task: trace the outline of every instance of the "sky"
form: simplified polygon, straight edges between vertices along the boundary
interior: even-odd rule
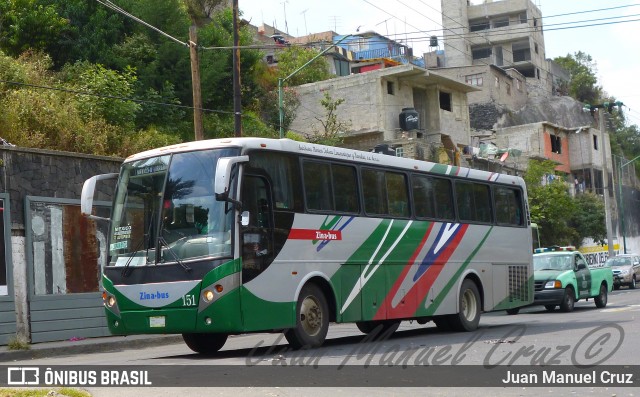
[[[551,59],[581,51],[591,56],[596,64],[599,83],[607,93],[626,104],[623,108],[629,122],[640,126],[640,22],[640,0],[532,0],[542,11],[546,57]],[[238,0],[242,17],[256,26],[265,23],[295,36],[332,30],[342,34],[354,33],[359,26],[361,31],[371,30],[412,47],[415,55],[430,51],[428,36],[435,35],[442,37],[440,0],[326,0],[320,1],[306,0]],[[471,0],[474,4],[482,0]],[[568,26],[584,26],[574,28]]]

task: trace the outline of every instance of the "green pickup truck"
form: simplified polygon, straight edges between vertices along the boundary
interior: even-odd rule
[[[553,311],[558,305],[563,312],[572,312],[575,302],[581,299],[593,298],[596,306],[600,308],[607,306],[608,294],[613,288],[613,274],[610,267],[590,268],[582,254],[571,247],[538,248],[533,256],[534,274],[534,284],[535,288],[533,305],[544,305],[548,311]],[[508,314],[516,314],[515,309],[509,309]]]

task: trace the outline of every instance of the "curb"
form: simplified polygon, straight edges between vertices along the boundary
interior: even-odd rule
[[[52,357],[59,357],[80,354],[87,354],[103,352],[111,352],[155,346],[183,343],[183,339],[181,335],[135,335],[137,336],[119,337],[119,336],[99,338],[91,338],[75,342],[65,341],[30,345],[32,346],[29,350],[0,350],[0,362],[4,362]]]

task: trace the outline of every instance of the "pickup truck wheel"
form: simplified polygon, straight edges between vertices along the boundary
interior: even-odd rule
[[[602,308],[606,307],[608,299],[608,293],[607,288],[605,284],[601,284],[600,289],[598,296],[596,296],[594,300],[597,308]]]
[[[519,312],[520,308],[518,307],[519,308],[514,308],[506,309],[506,313],[509,315],[517,315]]]
[[[636,287],[636,280],[635,275],[634,275],[631,282],[629,286],[629,289],[635,289]]]
[[[555,310],[556,306],[557,305],[545,305],[545,309],[549,312],[553,312]]]
[[[560,310],[563,312],[569,312],[573,311],[575,302],[575,295],[572,287],[567,287],[565,290],[564,294],[563,299],[560,305]]]

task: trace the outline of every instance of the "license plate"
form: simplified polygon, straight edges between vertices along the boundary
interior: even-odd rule
[[[154,317],[150,317],[149,319],[151,328],[158,328],[165,327],[165,316],[156,316]]]

